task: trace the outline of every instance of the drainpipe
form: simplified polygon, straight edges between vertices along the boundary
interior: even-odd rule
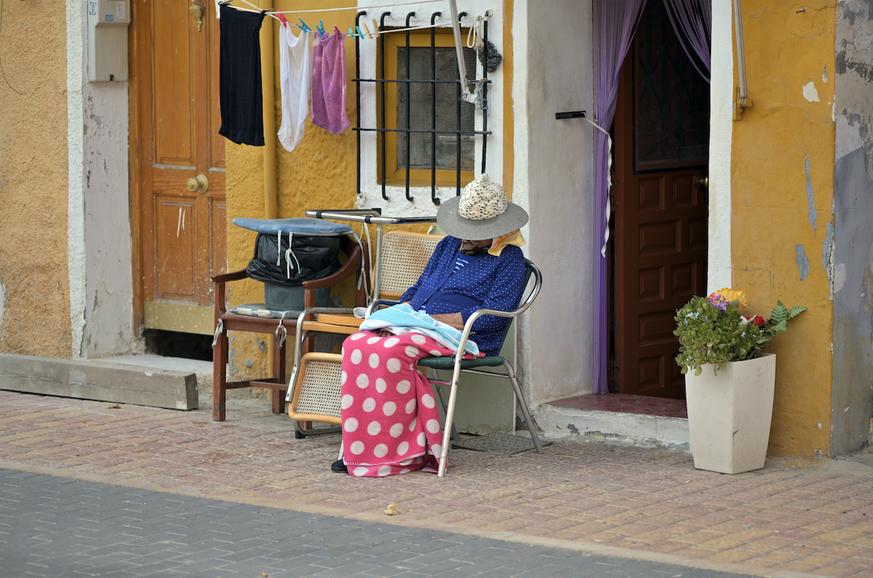
[[[752,106],[752,101],[748,97],[748,92],[746,80],[743,28],[742,19],[741,0],[733,0],[734,18],[734,22],[736,38],[737,62],[738,67],[739,87],[734,104],[733,120],[741,120],[744,109]]]
[[[264,206],[264,219],[278,219],[277,176],[275,113],[274,46],[273,18],[268,16],[260,34],[260,44],[262,76],[263,116],[265,143],[263,150]],[[274,366],[274,345],[267,348],[267,365],[271,371]],[[273,10],[273,0],[259,0],[261,10]],[[270,399],[281,394],[278,390],[270,390]]]
[[[264,219],[278,219],[276,152],[274,63],[274,48],[273,17],[267,17],[266,25],[261,27],[260,42],[262,77],[263,107],[263,118],[265,137],[265,144],[263,152],[264,201]],[[273,0],[260,0],[260,6],[262,10],[273,10]]]

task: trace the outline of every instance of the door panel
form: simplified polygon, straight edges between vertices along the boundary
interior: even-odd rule
[[[135,59],[140,116],[141,186],[140,190],[144,321],[146,327],[200,333],[212,333],[212,275],[225,270],[225,206],[224,139],[217,134],[220,123],[219,94],[219,31],[214,1],[198,0],[196,4],[203,10],[202,27],[198,30],[196,15],[191,13],[192,2],[173,0],[156,0],[137,5],[133,16],[136,42]],[[189,191],[188,181],[203,174],[209,182],[206,190]],[[185,310],[185,318],[182,322],[177,312]]]
[[[196,299],[196,289],[193,275],[194,269],[194,211],[195,203],[193,199],[186,199],[173,196],[156,196],[156,254],[163,258],[156,266],[161,273],[157,278],[157,297],[161,299],[192,301]]]
[[[708,208],[706,191],[695,187],[695,174],[705,170],[708,161],[709,85],[699,77],[676,39],[661,1],[647,7],[621,74],[615,124],[615,164],[613,199],[615,235],[611,247],[614,280],[611,295],[614,316],[612,389],[620,393],[678,398],[684,398],[684,378],[673,360],[678,353],[678,340],[673,334],[675,313],[692,295],[705,293]]]

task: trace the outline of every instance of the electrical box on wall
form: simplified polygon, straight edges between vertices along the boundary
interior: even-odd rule
[[[130,22],[130,0],[87,0],[88,44],[88,82],[117,81],[126,81],[128,77],[128,26]]]

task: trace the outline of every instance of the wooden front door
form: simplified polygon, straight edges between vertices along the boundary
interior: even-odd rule
[[[135,3],[133,12],[135,92],[130,97],[138,99],[138,125],[132,135],[132,146],[138,146],[139,192],[143,317],[144,327],[191,333],[211,333],[213,292],[211,276],[226,269],[225,234],[226,224],[224,138],[218,135],[220,123],[219,92],[219,23],[215,16],[215,3],[210,0],[153,0]]]
[[[709,135],[709,85],[702,79],[680,45],[661,2],[650,2],[643,16],[631,49],[622,68],[614,128],[615,160],[612,199],[614,234],[611,246],[613,333],[611,390],[620,393],[684,399],[684,379],[674,359],[678,352],[678,339],[673,334],[675,312],[693,295],[703,295],[706,289],[708,203],[705,185],[701,181],[707,172]]]

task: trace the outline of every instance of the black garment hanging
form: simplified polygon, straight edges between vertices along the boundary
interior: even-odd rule
[[[222,4],[220,10],[220,106],[222,123],[218,133],[235,143],[257,146],[264,146],[263,108],[259,32],[266,13],[239,11],[228,5]]]

